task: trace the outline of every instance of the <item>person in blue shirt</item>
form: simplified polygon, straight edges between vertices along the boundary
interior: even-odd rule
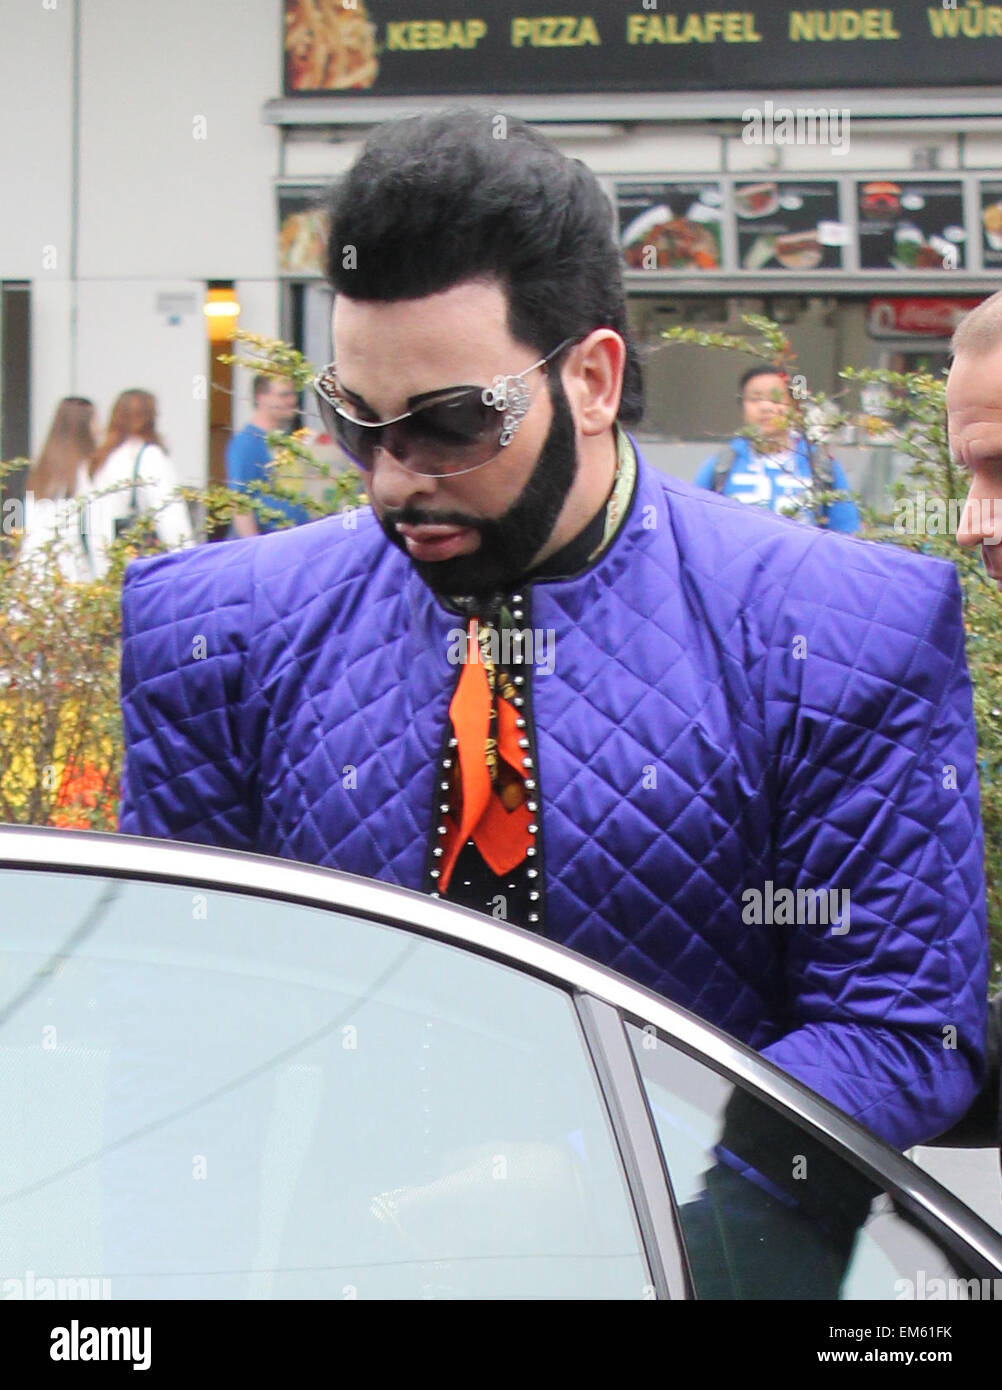
[[[739,388],[745,425],[755,430],[765,447],[764,452],[743,435],[736,435],[725,449],[703,462],[694,483],[738,500],[840,532],[855,534],[860,526],[858,507],[851,500],[835,501],[820,509],[817,518],[805,502],[804,494],[813,479],[818,490],[845,492],[851,490],[843,468],[817,445],[810,448],[803,436],[792,433],[788,425],[791,403],[786,375],[767,365],[755,365],[742,375]]]
[[[249,422],[229,440],[226,451],[227,483],[234,490],[247,490],[249,484],[266,484],[269,480],[269,468],[273,455],[267,443],[267,433],[275,431],[288,431],[298,409],[298,397],[294,387],[287,379],[259,373],[253,380],[254,412]],[[238,537],[250,536],[280,528],[280,523],[261,521],[251,512],[234,514],[231,532]],[[280,513],[296,525],[309,521],[311,515],[303,508],[269,495],[261,499],[266,508]]]

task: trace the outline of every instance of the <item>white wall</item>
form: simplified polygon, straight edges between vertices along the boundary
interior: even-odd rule
[[[72,7],[68,2],[53,10],[15,0],[0,0],[0,130],[4,131],[0,163],[0,279],[31,281],[33,415],[31,447],[39,445],[55,402],[69,391],[70,362],[71,262]]]
[[[0,119],[4,133],[0,178],[5,216],[0,217],[0,278],[32,280],[32,450],[38,448],[59,397],[71,392],[93,395],[104,419],[115,395],[130,385],[143,385],[158,397],[163,428],[184,478],[197,482],[205,478],[208,433],[206,404],[193,394],[192,378],[205,371],[209,346],[201,306],[207,279],[238,280],[244,292],[241,327],[275,336],[278,330],[273,181],[280,168],[280,135],[260,119],[264,103],[281,92],[281,0],[171,0],[80,0],[80,149],[76,313],[71,285],[73,0],[0,0]],[[173,325],[156,309],[157,293],[177,290],[195,295],[198,308]]]
[[[182,482],[199,485],[205,482],[206,470],[208,348],[202,304],[205,287],[199,282],[144,280],[84,280],[79,287],[79,374],[82,391],[97,402],[101,427],[106,423],[111,404],[120,391],[133,387],[152,391],[158,402],[158,427]],[[155,312],[157,294],[171,292],[194,297],[194,310],[169,317]]]
[[[262,105],[281,90],[281,16],[279,0],[170,0],[82,0],[81,193],[80,274],[86,278],[236,278],[274,272],[274,212],[271,179],[278,169],[279,135],[261,120]]]
[[[69,274],[70,235],[72,6],[66,1],[56,10],[43,9],[41,0],[27,5],[23,0],[0,0],[0,129],[3,133],[0,186],[3,214],[0,218],[0,274],[4,279],[61,280]],[[54,246],[57,258],[55,270],[43,270],[43,247]]]
[[[104,411],[117,391],[136,383],[158,397],[162,428],[183,479],[201,483],[206,477],[208,434],[206,402],[193,382],[207,370],[208,346],[204,315],[183,313],[175,324],[156,312],[157,292],[193,290],[201,306],[205,280],[273,280],[275,255],[273,179],[279,168],[279,135],[261,122],[261,106],[281,89],[281,9],[279,0],[211,0],[175,0],[167,7],[150,0],[82,0],[79,363],[99,363],[94,393]],[[248,315],[256,298],[251,290],[240,325],[261,332],[276,331],[277,313],[261,324]]]

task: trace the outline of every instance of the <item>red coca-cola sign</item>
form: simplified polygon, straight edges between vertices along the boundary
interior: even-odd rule
[[[964,316],[981,302],[980,297],[964,298],[926,297],[922,298],[882,297],[869,300],[867,319],[867,328],[871,337],[878,338],[913,337],[920,336],[949,339]]]

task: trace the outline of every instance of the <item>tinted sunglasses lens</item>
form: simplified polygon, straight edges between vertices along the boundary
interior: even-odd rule
[[[377,447],[386,448],[405,467],[421,475],[436,476],[467,471],[485,463],[500,451],[502,416],[495,408],[484,404],[479,387],[429,403],[399,421],[381,428],[362,425],[340,412],[321,391],[317,392],[320,416],[327,432],[357,466],[367,471],[372,470]]]
[[[340,413],[335,406],[318,391],[317,395],[319,413],[325,430],[357,466],[367,469],[371,468],[372,454],[382,431],[364,429]]]
[[[420,408],[400,424],[406,427],[407,465],[419,471],[440,474],[466,470],[486,461],[498,452],[501,429],[501,417],[495,409],[484,404],[478,389]]]
[[[383,431],[376,429],[365,429],[334,411],[335,419],[332,435],[347,456],[358,466],[366,470],[372,468],[375,449],[380,440]]]

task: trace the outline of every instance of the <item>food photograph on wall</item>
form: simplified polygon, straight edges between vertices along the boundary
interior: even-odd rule
[[[901,272],[956,270],[966,268],[966,257],[962,183],[955,180],[911,180],[900,178],[884,180],[857,180],[856,189],[860,268],[864,270],[895,270]]]
[[[721,266],[721,189],[717,182],[694,181],[687,182],[618,183],[616,193],[621,245],[626,266],[632,270],[715,271]]]
[[[349,5],[340,0],[286,0],[284,45],[286,68],[285,84],[289,92],[368,90],[373,87],[379,72],[375,25],[370,20],[365,0],[352,0]]]
[[[844,233],[840,217],[838,184],[833,181],[766,181],[734,184],[734,209],[737,227],[738,268],[746,271],[783,270],[803,272],[841,268]]]

